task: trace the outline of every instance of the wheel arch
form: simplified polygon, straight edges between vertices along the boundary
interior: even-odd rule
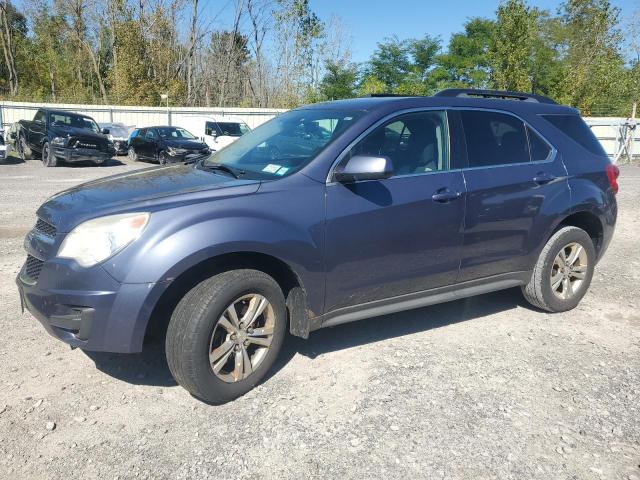
[[[574,212],[568,215],[561,220],[551,234],[549,238],[561,228],[568,226],[572,226],[580,228],[586,232],[592,239],[598,257],[603,246],[604,234],[604,226],[598,215],[589,210],[581,210],[583,211]]]
[[[207,278],[225,271],[244,268],[259,270],[271,276],[280,286],[285,297],[288,312],[289,330],[294,335],[307,338],[310,330],[310,317],[306,293],[300,277],[288,263],[272,255],[253,251],[236,251],[238,252],[223,253],[203,260],[189,267],[179,274],[168,284],[155,284],[160,291],[149,295],[155,298],[145,310],[149,314],[139,320],[141,330],[140,343],[147,334],[163,337],[172,314],[179,301],[185,294],[199,283]]]

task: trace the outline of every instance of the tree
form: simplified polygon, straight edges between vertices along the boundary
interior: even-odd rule
[[[323,100],[332,100],[350,98],[355,96],[356,83],[358,74],[356,65],[350,64],[345,64],[329,62],[325,65],[326,72],[320,84],[320,95]]]
[[[0,40],[2,46],[9,89],[11,95],[15,95],[18,90],[19,80],[16,59],[16,36],[25,36],[26,30],[26,20],[24,16],[18,12],[8,0],[2,0],[0,3]]]
[[[582,114],[590,114],[597,108],[603,108],[610,104],[614,98],[619,98],[625,76],[623,59],[620,53],[620,48],[622,37],[618,28],[619,18],[619,10],[611,5],[608,0],[568,0],[561,7],[561,24],[564,30],[566,55],[564,59],[566,74],[561,101],[575,106],[582,110]]]
[[[489,52],[495,30],[495,22],[489,19],[473,18],[464,24],[464,32],[453,34],[449,42],[447,52],[441,55],[437,60],[439,65],[436,74],[438,83],[444,86],[461,87],[487,88],[489,84],[490,67]]]
[[[523,0],[508,0],[498,7],[495,28],[489,54],[491,69],[491,82],[494,88],[529,92],[532,88],[531,70],[532,62],[533,42],[537,35],[536,12],[527,7]]]

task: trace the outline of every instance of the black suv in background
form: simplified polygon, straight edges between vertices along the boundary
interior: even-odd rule
[[[128,150],[129,158],[133,161],[140,159],[156,161],[161,165],[169,163],[185,162],[200,156],[210,154],[210,149],[206,144],[200,141],[192,134],[183,128],[170,126],[155,126],[140,129],[135,137],[131,138]]]
[[[40,156],[44,165],[48,167],[55,167],[59,161],[70,162],[90,161],[99,165],[110,159],[116,153],[113,144],[107,137],[109,130],[100,128],[93,118],[80,114],[61,110],[45,109],[38,109],[32,121],[22,120],[17,123],[16,131],[11,133],[15,142],[17,151],[23,160],[31,159],[36,155]]]

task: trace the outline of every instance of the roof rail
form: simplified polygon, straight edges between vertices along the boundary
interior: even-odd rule
[[[375,98],[396,97],[419,97],[422,95],[409,95],[405,94],[383,93],[372,93],[364,96],[364,97]]]
[[[433,96],[442,97],[492,98],[496,99],[515,100],[529,102],[533,102],[549,104],[555,104],[557,103],[548,97],[540,95],[528,93],[500,90],[469,89],[463,88],[449,88],[438,92]]]

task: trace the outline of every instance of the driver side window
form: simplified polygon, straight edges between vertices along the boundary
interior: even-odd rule
[[[394,169],[394,176],[412,175],[447,170],[449,166],[448,137],[448,128],[446,112],[442,111],[426,111],[401,115],[376,128],[351,149],[346,159],[357,155],[378,156],[388,157],[391,161]]]
[[[157,137],[155,130],[154,130],[151,129],[146,132],[145,139],[150,140],[155,140]]]

